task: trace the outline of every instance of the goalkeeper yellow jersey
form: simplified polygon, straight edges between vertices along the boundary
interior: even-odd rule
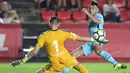
[[[43,46],[44,46],[46,50],[46,52],[47,52],[49,57],[58,57],[66,54],[70,54],[69,53],[64,46],[64,44],[65,40],[70,39],[75,40],[77,36],[75,36],[77,35],[73,33],[66,30],[63,30],[60,29],[56,30],[49,30],[43,33],[39,36],[37,46],[38,44],[41,49]]]

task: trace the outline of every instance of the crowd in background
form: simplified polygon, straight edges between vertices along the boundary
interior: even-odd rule
[[[39,5],[36,6],[39,8],[46,8],[47,11],[54,10],[59,10],[57,11],[62,10],[63,11],[71,9],[71,10],[75,8],[76,8],[80,11],[82,8],[82,2],[84,1],[80,0],[35,0],[36,4],[40,3],[39,4]],[[103,14],[106,21],[117,22],[122,22],[122,19],[120,17],[120,11],[116,5],[115,3],[114,5],[114,0],[106,0],[106,3],[101,10],[102,10],[102,14]],[[99,1],[97,0],[91,0],[97,2]]]
[[[45,8],[46,11],[52,11],[50,10],[59,11],[66,11],[76,9],[79,11],[81,11],[82,8],[83,0],[35,0],[36,7],[39,8]],[[20,19],[16,11],[12,9],[11,5],[6,1],[2,1],[1,3],[0,1],[0,23],[4,24],[13,23],[20,23]],[[106,4],[104,4],[102,10],[101,8],[101,12],[104,16],[105,21],[118,22],[123,22],[122,18],[120,16],[120,11],[117,6],[118,5],[114,4],[114,0],[106,0]],[[99,1],[97,0],[91,0],[97,2]]]
[[[116,5],[115,3],[114,5],[114,0],[107,0],[106,4],[103,6],[103,14],[105,18],[106,21],[110,21],[108,20],[115,22],[122,22],[121,18],[120,17],[120,11]]]
[[[20,23],[19,17],[16,11],[12,9],[11,5],[6,1],[2,1],[1,3],[0,1],[0,23],[3,24],[16,23]]]
[[[35,0],[36,3],[40,3],[38,7],[43,8],[47,8],[48,12],[50,10],[66,10],[72,8],[78,8],[80,11],[81,7],[82,0]]]

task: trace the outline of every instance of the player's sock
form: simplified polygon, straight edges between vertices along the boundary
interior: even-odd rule
[[[73,68],[75,68],[75,69],[81,73],[89,73],[87,69],[83,66],[80,64],[79,64]]]
[[[68,72],[70,69],[71,68],[66,68],[61,72],[64,73],[68,73]]]
[[[104,58],[104,59],[108,61],[114,65],[116,65],[118,63],[109,53],[105,51],[101,51],[100,56]]]

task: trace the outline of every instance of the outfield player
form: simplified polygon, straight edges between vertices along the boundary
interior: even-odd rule
[[[84,67],[80,64],[77,61],[73,56],[71,56],[64,46],[64,41],[68,39],[75,40],[90,42],[93,42],[94,40],[93,38],[81,37],[71,32],[69,32],[65,30],[58,29],[59,25],[60,25],[59,21],[57,17],[52,17],[50,20],[50,25],[51,29],[43,33],[39,36],[38,41],[34,49],[27,54],[23,59],[14,61],[12,64],[14,66],[16,66],[26,62],[26,61],[34,56],[39,50],[41,48],[44,46],[48,55],[49,59],[49,64],[47,65],[36,73],[54,73],[62,71],[63,69],[68,67],[69,68],[73,68],[73,67],[81,73],[88,73],[88,70],[84,69],[86,68]]]
[[[80,47],[76,50],[71,53],[71,54],[77,58],[81,56],[82,55],[83,55],[87,56],[91,54],[95,51],[97,55],[101,56],[103,58],[114,65],[114,69],[116,70],[120,69],[124,69],[128,67],[126,66],[121,64],[116,61],[107,51],[103,50],[102,49],[102,45],[104,44],[97,42],[89,42],[85,44]],[[88,23],[89,27],[88,25],[89,29],[88,27],[89,31],[88,29],[91,38],[93,38],[93,32],[94,30],[100,28],[98,29],[103,29],[104,22],[104,18],[103,18],[102,14],[99,13],[99,7],[97,2],[93,2],[93,0],[90,5],[90,14],[89,11],[87,9],[83,8],[82,11],[86,13],[90,19],[89,18]],[[67,73],[69,70],[69,68],[66,68],[66,69],[61,72],[63,73]]]

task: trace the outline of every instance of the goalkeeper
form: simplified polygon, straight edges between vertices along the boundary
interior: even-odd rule
[[[73,67],[78,71],[81,73],[88,73],[88,70],[80,64],[77,61],[73,56],[71,56],[64,46],[64,41],[68,39],[82,41],[91,42],[96,41],[93,38],[81,37],[71,32],[69,32],[65,30],[58,29],[58,28],[60,25],[59,19],[56,17],[52,17],[50,20],[50,27],[51,29],[43,33],[39,36],[38,41],[34,49],[27,54],[23,59],[14,61],[12,64],[14,66],[16,66],[26,62],[26,61],[34,56],[39,50],[41,48],[44,46],[49,58],[49,64],[48,64],[43,68],[36,73],[54,73],[59,72],[66,68],[73,68]]]

